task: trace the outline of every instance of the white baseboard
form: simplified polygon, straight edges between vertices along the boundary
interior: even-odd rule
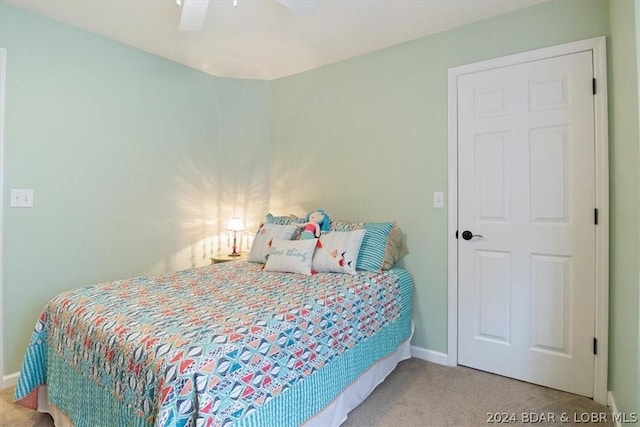
[[[20,372],[15,372],[17,373],[10,374],[3,377],[2,382],[2,388],[5,388],[14,387],[17,383],[19,376]]]
[[[618,413],[618,410],[612,391],[608,391],[608,401],[607,403],[610,409],[612,414],[614,413]],[[616,420],[614,423],[615,427],[622,427],[622,424],[620,420]]]
[[[445,353],[435,351],[415,346],[411,346],[411,356],[419,359],[435,363],[442,365],[448,365],[448,355]]]

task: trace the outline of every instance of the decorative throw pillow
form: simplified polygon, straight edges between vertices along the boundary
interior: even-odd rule
[[[357,269],[379,272],[383,267],[387,243],[394,223],[365,223],[365,227],[366,233],[363,239],[357,264]]]
[[[409,253],[402,232],[396,222],[378,223],[352,222],[346,221],[331,221],[331,231],[346,231],[360,229],[366,229],[367,233],[361,246],[357,269],[361,269],[373,271],[388,270],[400,259]],[[379,264],[380,257],[382,257],[382,263]],[[369,230],[375,231],[370,234]]]
[[[306,222],[306,218],[301,218],[294,215],[282,216],[275,216],[270,213],[268,213],[263,221],[266,223],[284,225],[292,225],[301,224]],[[296,229],[290,240],[299,239],[299,236],[302,229],[301,227],[296,227]]]
[[[313,258],[312,269],[318,272],[330,272],[356,274],[356,268],[358,256],[365,232],[365,229],[349,231],[342,232],[334,231],[321,235],[319,246],[315,253]]]
[[[285,225],[262,223],[256,234],[248,256],[248,261],[252,262],[265,263],[267,256],[270,252],[272,239],[277,239],[290,240],[298,227],[291,225]]]
[[[274,239],[272,243],[271,251],[267,259],[264,270],[271,271],[297,273],[311,276],[312,261],[318,239],[294,240],[278,240]]]
[[[384,270],[389,270],[396,262],[409,253],[403,234],[398,225],[394,223],[394,225],[391,231],[387,242],[384,260],[382,268]]]

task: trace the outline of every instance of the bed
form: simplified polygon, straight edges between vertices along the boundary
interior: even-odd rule
[[[352,408],[359,404],[400,361],[409,357],[413,282],[407,270],[395,267],[373,271],[353,268],[353,273],[322,271],[303,274],[269,268],[269,256],[266,263],[237,261],[155,276],[148,276],[88,286],[62,293],[48,303],[38,320],[27,349],[15,394],[16,403],[51,412],[57,425],[92,426],[255,426],[340,425]],[[276,254],[274,240],[270,238],[267,252]],[[331,249],[331,240],[324,240],[325,249]],[[277,244],[294,244],[283,238]]]

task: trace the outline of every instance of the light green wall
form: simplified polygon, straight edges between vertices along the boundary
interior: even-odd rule
[[[3,296],[5,374],[17,372],[33,325],[48,299],[63,290],[101,281],[181,269],[207,264],[212,251],[218,251],[216,236],[232,215],[250,213],[248,221],[259,221],[268,207],[269,82],[220,79],[0,3],[0,46],[7,49],[5,133],[4,267]],[[10,188],[32,188],[36,192],[34,209],[9,209]]]
[[[318,69],[275,81],[273,87],[273,140],[271,146],[271,209],[283,214],[296,209],[324,208],[336,218],[364,220],[397,220],[407,237],[410,254],[404,260],[416,283],[414,318],[416,328],[413,343],[420,347],[447,353],[447,209],[433,209],[433,191],[447,191],[447,71],[451,67],[514,53],[609,34],[607,0],[556,0],[547,3]]]
[[[639,147],[638,76],[636,52],[635,13],[633,0],[610,0],[610,18],[611,34],[609,46],[610,122],[611,214],[610,337],[609,388],[613,393],[619,410],[628,413],[640,410],[637,400],[638,386],[638,310],[640,269],[640,256],[640,200],[638,192],[640,177],[638,166],[640,160]]]

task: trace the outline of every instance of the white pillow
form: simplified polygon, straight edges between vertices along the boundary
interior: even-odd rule
[[[277,240],[273,239],[271,250],[263,270],[272,271],[298,273],[310,276],[313,257],[314,252],[318,239],[292,240]]]
[[[260,226],[257,232],[250,250],[248,257],[248,261],[252,262],[265,263],[267,256],[270,252],[271,248],[271,243],[273,239],[277,239],[290,240],[297,228],[296,226],[290,225],[284,225],[265,223]]]
[[[355,275],[358,256],[363,239],[366,230],[362,229],[346,232],[334,231],[321,235],[319,244],[314,256],[312,266],[313,270],[319,272],[329,272],[346,273]]]

